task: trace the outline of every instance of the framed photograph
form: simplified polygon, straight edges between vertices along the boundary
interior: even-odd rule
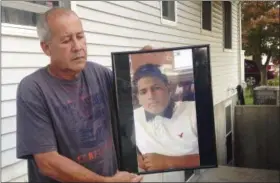
[[[114,77],[115,95],[116,106],[117,122],[113,124],[115,134],[114,136],[118,152],[119,168],[120,170],[133,172],[139,174],[145,174],[205,168],[217,167],[217,162],[213,106],[210,63],[210,49],[209,45],[195,45],[182,47],[123,52],[115,52],[111,54]]]

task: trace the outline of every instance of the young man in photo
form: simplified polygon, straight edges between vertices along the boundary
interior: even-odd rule
[[[180,101],[176,102],[172,100],[171,93],[166,75],[162,74],[158,65],[150,64],[146,64],[139,67],[135,72],[133,78],[133,83],[138,101],[141,106],[134,110],[135,133],[136,143],[138,150],[138,163],[140,168],[145,171],[161,171],[171,169],[179,169],[199,166],[200,162],[199,157],[199,153],[197,131],[196,114],[195,101]],[[174,175],[174,181],[185,181],[182,177],[185,173],[180,171],[168,173]],[[153,174],[152,176],[160,176],[160,174]]]

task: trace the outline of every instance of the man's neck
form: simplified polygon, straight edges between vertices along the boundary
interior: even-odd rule
[[[175,104],[176,103],[172,100],[171,100],[163,112],[159,114],[153,114],[147,111],[145,111],[146,121],[149,122],[149,121],[154,119],[157,116],[161,116],[168,119],[171,119],[173,115]]]
[[[78,76],[80,74],[69,70],[64,70],[58,69],[53,66],[50,64],[47,68],[48,71],[50,75],[52,75],[54,77],[64,80],[75,80]]]

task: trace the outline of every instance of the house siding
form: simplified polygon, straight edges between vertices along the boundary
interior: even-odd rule
[[[237,4],[233,3],[232,10],[233,14],[232,19],[232,50],[226,52],[223,48],[223,43],[222,6],[221,2],[213,2],[212,20],[212,32],[204,31],[201,30],[201,1],[178,1],[177,6],[178,21],[177,26],[170,26],[161,24],[160,11],[160,1],[110,1],[105,2],[99,1],[76,1],[75,11],[81,18],[86,34],[88,48],[89,60],[97,62],[111,69],[111,52],[120,51],[137,50],[148,44],[154,47],[165,47],[182,46],[198,44],[210,44],[211,55],[213,94],[214,104],[217,104],[235,95],[227,90],[237,85],[239,81],[238,28],[237,30],[238,21]],[[37,37],[35,28],[16,26],[7,26],[2,24],[1,45],[1,58],[2,62],[1,69],[1,145],[1,165],[2,171],[1,182],[16,181],[22,181],[26,180],[27,166],[26,161],[22,160],[16,159],[16,95],[16,91],[18,84],[22,78],[48,63],[48,58],[42,52]],[[223,125],[216,121],[216,127]]]

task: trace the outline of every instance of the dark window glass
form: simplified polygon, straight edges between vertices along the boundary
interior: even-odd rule
[[[232,128],[231,123],[232,125],[231,116],[231,105],[230,105],[226,107],[226,134],[227,134],[232,131]]]
[[[59,6],[59,1],[27,1],[25,2],[35,3],[33,4],[38,4],[50,7],[54,7]]]
[[[212,24],[211,9],[211,1],[202,1],[202,27],[203,29],[211,31]]]
[[[194,171],[192,170],[185,170],[185,181],[187,181],[194,173]]]
[[[232,146],[232,133],[231,133],[226,137],[226,141],[227,155],[227,164],[231,164],[233,159],[233,156],[232,149],[233,151]]]
[[[162,1],[162,16],[163,18],[171,21],[175,21],[175,2],[173,1]]]
[[[224,48],[231,49],[232,47],[232,9],[231,2],[227,1],[225,1],[223,2],[224,6],[224,12],[223,10],[224,21]]]
[[[13,24],[22,25],[34,26],[36,25],[37,15],[36,13],[20,10],[12,8],[6,7],[2,7],[1,14],[1,22],[4,23],[9,23]]]
[[[1,9],[1,22],[3,23],[7,23],[19,25],[35,26],[37,22],[37,18],[38,14],[37,13],[21,10],[15,8],[5,7],[2,6]],[[43,5],[50,7],[55,7],[59,6],[59,1],[29,1],[27,2]]]

